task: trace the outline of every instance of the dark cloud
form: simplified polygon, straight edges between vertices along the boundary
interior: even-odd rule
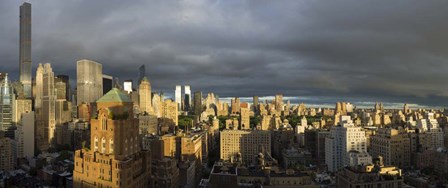
[[[104,73],[118,77],[122,80],[131,78],[135,80],[140,65],[145,64],[154,89],[168,93],[172,93],[176,84],[190,84],[193,90],[212,91],[222,96],[265,96],[281,93],[291,96],[314,97],[331,103],[337,100],[403,102],[434,106],[448,106],[448,89],[446,84],[448,65],[448,28],[446,22],[448,15],[448,1],[367,1],[363,0],[343,1],[265,1],[211,0],[125,1],[115,0],[107,1],[71,0],[67,1],[45,0],[31,1],[33,8],[33,64],[50,62],[56,74],[66,74],[76,78],[76,59],[92,59],[103,64]],[[0,43],[1,71],[12,73],[17,79],[18,65],[18,51],[19,1],[0,1]]]

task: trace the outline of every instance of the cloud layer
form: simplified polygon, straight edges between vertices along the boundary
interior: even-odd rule
[[[116,0],[104,1],[74,0],[61,1],[53,0],[31,1],[33,8],[33,67],[39,63],[50,62],[56,74],[66,74],[76,78],[76,60],[85,58],[94,60],[103,64],[104,73],[124,79],[135,79],[140,65],[145,64],[148,77],[156,90],[172,93],[176,84],[190,84],[193,90],[216,93],[223,97],[260,95],[267,96],[282,93],[287,96],[313,97],[331,99],[330,103],[338,100],[363,101],[405,102],[433,106],[448,106],[448,88],[445,81],[448,77],[448,28],[446,21],[448,14],[448,1],[367,1],[363,0],[343,1],[295,1],[185,0],[147,1],[143,0],[127,1]],[[17,77],[18,67],[18,34],[20,1],[0,1],[0,8],[0,71],[9,72]]]

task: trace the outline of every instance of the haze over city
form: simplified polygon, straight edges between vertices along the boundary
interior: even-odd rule
[[[168,1],[62,1],[40,0],[33,3],[33,71],[41,63],[49,62],[58,73],[74,77],[76,73],[76,61],[81,58],[91,59],[104,64],[104,73],[117,76],[121,80],[136,79],[137,72],[135,68],[142,64],[147,65],[148,77],[154,87],[170,96],[174,96],[173,89],[176,84],[189,84],[200,90],[214,92],[223,97],[273,96],[280,91],[286,96],[299,97],[297,101],[326,106],[340,100],[351,101],[358,106],[362,106],[362,102],[381,102],[390,107],[400,106],[404,103],[412,103],[416,107],[445,107],[448,102],[448,90],[446,83],[448,66],[446,45],[448,38],[445,24],[448,13],[448,1],[339,1],[335,2],[321,1],[216,1],[194,0]],[[23,2],[17,1],[0,1],[0,39],[1,69],[9,73],[14,81],[18,79],[18,36],[17,7]]]

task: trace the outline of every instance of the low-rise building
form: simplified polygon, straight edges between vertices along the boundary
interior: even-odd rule
[[[396,188],[400,188],[404,185],[401,170],[396,167],[392,166],[387,167],[376,165],[364,165],[366,166],[346,167],[344,168],[336,174],[336,187],[381,187]]]

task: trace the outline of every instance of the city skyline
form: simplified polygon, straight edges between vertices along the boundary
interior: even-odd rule
[[[57,73],[76,78],[76,61],[85,58],[100,62],[105,68],[104,73],[126,80],[131,78],[137,83],[138,66],[146,64],[147,76],[156,91],[172,93],[175,85],[190,85],[196,90],[215,93],[223,97],[273,96],[277,91],[287,96],[312,97],[316,100],[325,99],[318,104],[334,103],[333,98],[342,98],[347,101],[381,101],[391,103],[414,103],[433,107],[446,106],[448,89],[444,86],[446,67],[444,52],[443,20],[446,14],[444,2],[417,2],[407,3],[391,2],[386,5],[371,6],[371,2],[344,1],[344,6],[320,1],[308,2],[289,1],[280,3],[270,2],[255,5],[250,2],[194,1],[147,3],[137,1],[133,3],[116,1],[107,4],[95,2],[81,2],[30,1],[33,5],[33,73],[39,63],[51,63]],[[0,32],[2,40],[0,54],[3,58],[2,71],[10,73],[11,80],[18,80],[18,47],[19,15],[17,9],[22,2],[1,2],[0,18],[5,27]],[[389,18],[384,20],[378,14]],[[425,16],[413,15],[418,12]],[[160,13],[165,16],[154,16]],[[396,9],[386,7],[401,7]]]
[[[444,29],[434,18],[443,17],[445,12],[438,7],[448,3],[408,4],[394,2],[384,5],[363,1],[324,2],[272,1],[201,0],[149,1],[139,0],[123,2],[111,0],[107,4],[84,0],[68,1],[43,0],[35,3],[23,2],[19,7],[19,31],[19,44],[4,47],[0,40],[0,56],[14,46],[19,46],[19,72],[5,63],[0,68],[0,187],[152,187],[156,188],[305,187],[309,188],[328,187],[448,187],[448,94],[444,87],[443,41]],[[9,13],[0,2],[0,22]],[[14,56],[4,55],[3,61],[8,63]],[[37,66],[33,78],[31,59]],[[19,81],[11,76],[18,73]],[[2,27],[0,37],[6,36]]]

